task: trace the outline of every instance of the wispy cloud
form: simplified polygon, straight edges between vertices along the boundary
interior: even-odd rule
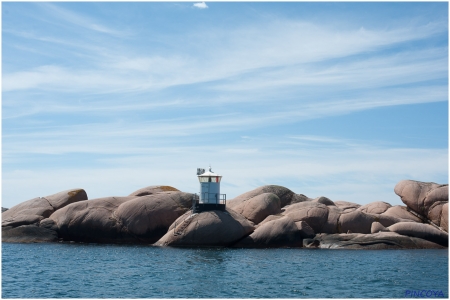
[[[118,36],[125,36],[126,32],[110,28],[102,24],[90,17],[65,9],[60,6],[55,5],[51,3],[39,3],[40,7],[52,14],[52,16],[57,18],[66,23],[70,23],[74,25],[88,29],[96,32]]]
[[[213,36],[207,32],[189,35],[196,47],[192,49],[196,55],[153,56],[133,58],[108,52],[98,58],[95,69],[65,69],[60,66],[44,66],[24,72],[15,72],[3,74],[4,80],[3,87],[5,91],[36,88],[43,89],[54,89],[72,91],[74,84],[78,82],[75,88],[91,90],[94,85],[99,90],[111,89],[116,92],[118,87],[124,89],[148,89],[221,80],[244,75],[241,86],[267,85],[294,84],[321,84],[332,81],[337,85],[343,81],[352,82],[356,78],[377,81],[384,79],[386,75],[400,80],[413,70],[424,78],[426,73],[421,72],[425,67],[431,76],[442,76],[445,57],[444,49],[435,57],[425,56],[419,61],[394,56],[389,59],[397,59],[397,64],[393,66],[383,59],[375,58],[346,65],[339,65],[329,69],[318,67],[312,69],[306,64],[333,59],[339,57],[346,57],[407,41],[411,41],[442,32],[443,28],[437,24],[430,24],[414,28],[404,28],[387,31],[372,31],[366,30],[348,31],[337,34],[333,29],[311,24],[287,21],[270,23],[262,28],[250,28],[218,33]],[[266,72],[265,68],[281,67],[281,69]],[[255,77],[251,74],[256,70],[262,70]],[[98,69],[98,62],[102,61],[102,67]],[[216,44],[215,48],[210,48],[209,44]],[[225,86],[232,90],[234,86]],[[426,80],[433,79],[427,76]]]
[[[127,195],[135,189],[151,184],[169,184],[185,191],[196,192],[198,183],[194,173],[195,169],[213,161],[213,167],[224,176],[223,189],[231,198],[263,184],[280,184],[300,193],[315,197],[323,195],[335,200],[346,200],[364,204],[379,200],[401,205],[401,202],[392,190],[396,183],[403,179],[420,177],[424,180],[436,181],[446,176],[447,171],[448,155],[446,150],[424,149],[402,149],[371,147],[360,142],[359,146],[333,147],[302,147],[293,151],[285,151],[284,137],[272,140],[272,150],[268,152],[266,143],[254,143],[247,146],[239,145],[159,147],[151,146],[137,150],[131,145],[110,144],[112,148],[119,146],[127,148],[128,155],[117,157],[101,157],[101,166],[91,167],[89,171],[73,166],[65,166],[63,177],[58,169],[43,167],[39,170],[28,171],[19,169],[4,172],[4,182],[9,188],[3,196],[5,205],[14,201],[14,190],[22,185],[24,181],[28,182],[27,197],[41,196],[69,188],[82,187],[86,189],[90,198],[112,195]],[[50,191],[48,181],[53,182]],[[180,160],[179,156],[190,158]],[[98,164],[99,160],[90,163]]]
[[[89,197],[127,194],[149,184],[169,184],[186,191],[196,191],[197,183],[193,169],[211,163],[226,179],[223,183],[229,198],[263,184],[280,184],[312,197],[319,195],[362,203],[379,200],[395,203],[396,197],[392,190],[397,181],[407,178],[442,182],[448,179],[448,150],[427,145],[426,139],[445,141],[448,134],[443,130],[417,133],[417,145],[402,137],[378,134],[365,134],[359,140],[350,133],[333,134],[332,121],[348,122],[360,112],[382,107],[388,112],[397,111],[393,106],[419,104],[417,109],[433,107],[427,115],[415,110],[408,118],[431,121],[437,107],[444,107],[448,100],[448,24],[433,17],[425,22],[413,21],[365,24],[358,18],[332,23],[320,17],[308,20],[295,14],[269,11],[262,5],[258,7],[263,16],[243,6],[232,15],[225,9],[198,18],[189,7],[149,3],[136,6],[86,6],[79,4],[32,4],[43,14],[33,14],[30,9],[26,18],[20,13],[28,5],[17,6],[15,18],[3,19],[2,121],[3,199],[12,203],[78,186],[87,189]],[[216,21],[218,16],[239,21],[227,27]],[[354,121],[344,128],[365,129],[364,122]],[[208,8],[205,2],[191,4],[195,9]],[[415,136],[414,128],[404,129]],[[394,118],[386,126],[396,126]]]

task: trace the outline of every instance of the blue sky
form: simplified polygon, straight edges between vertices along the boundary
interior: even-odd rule
[[[187,192],[198,192],[196,168],[211,165],[214,171],[224,176],[221,190],[229,199],[263,184],[279,184],[310,197],[326,196],[333,200],[345,200],[363,204],[376,201],[402,204],[392,190],[397,182],[404,179],[448,183],[448,3],[219,3],[215,2],[119,3],[3,3],[2,7],[2,206],[9,207],[26,200],[72,188],[85,188],[90,199],[107,196],[122,196],[149,185],[170,185]]]

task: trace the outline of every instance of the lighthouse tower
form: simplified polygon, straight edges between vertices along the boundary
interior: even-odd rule
[[[220,184],[222,176],[215,173],[211,170],[210,166],[208,171],[206,173],[204,169],[197,169],[197,173],[200,184],[200,193],[199,197],[195,202],[193,207],[194,213],[203,211],[216,210],[225,210],[226,202],[226,194],[220,194]]]

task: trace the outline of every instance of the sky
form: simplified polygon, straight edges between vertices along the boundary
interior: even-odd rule
[[[196,168],[209,168],[222,176],[221,191],[230,199],[262,185],[277,184],[312,198],[320,196],[363,204],[381,200],[395,205],[403,204],[394,191],[395,184],[404,179],[448,183],[448,2],[424,3],[357,3],[153,2],[116,3],[94,2],[2,2],[2,207],[10,207],[34,197],[42,197],[73,188],[84,188],[90,199],[111,196],[126,196],[138,189],[152,185],[169,185],[185,192],[199,192]]]

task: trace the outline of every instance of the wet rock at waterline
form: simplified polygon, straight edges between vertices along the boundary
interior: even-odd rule
[[[44,228],[34,225],[22,225],[17,227],[7,226],[2,227],[2,242],[17,243],[29,243],[50,242],[54,242],[58,241],[58,235],[56,231],[50,229]]]
[[[26,201],[2,213],[2,241],[7,242],[49,242],[58,240],[103,243],[138,243],[180,247],[205,246],[261,248],[278,247],[288,247],[374,249],[440,248],[448,246],[448,185],[403,181],[396,186],[396,191],[407,206],[399,205],[392,206],[386,202],[378,201],[364,205],[343,201],[335,201],[323,196],[313,199],[301,194],[297,194],[284,187],[272,185],[262,186],[226,202],[226,211],[213,210],[195,214],[191,211],[193,195],[168,186],[149,186],[138,190],[125,197],[107,197],[89,200],[84,190],[76,189]]]
[[[365,249],[370,250],[393,249],[441,249],[445,247],[433,242],[415,237],[405,236],[392,232],[379,232],[372,234],[362,234],[358,233],[342,234],[318,234],[312,239],[304,239],[303,246],[306,248],[337,249]]]

